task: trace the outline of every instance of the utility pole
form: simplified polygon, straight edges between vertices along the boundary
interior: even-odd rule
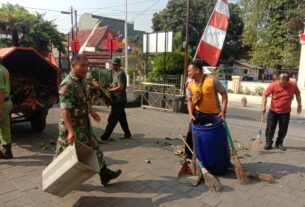
[[[128,31],[127,16],[127,0],[125,0],[125,71],[127,78],[127,86],[129,86],[129,82],[128,67]]]
[[[74,34],[73,23],[73,8],[71,5],[71,12],[70,10],[71,18],[71,34],[72,44],[75,40]],[[74,55],[74,51],[72,51],[72,57],[74,57],[75,53]],[[72,45],[71,46],[72,48]]]
[[[183,89],[182,94],[185,94],[185,83],[187,79],[187,75],[188,61],[188,52],[189,36],[189,27],[190,5],[190,1],[192,0],[186,0],[186,27],[185,42],[185,46],[184,63],[184,68],[183,85]]]
[[[75,41],[74,42],[75,54],[78,54],[78,51],[76,49],[76,42],[78,30],[77,23],[77,11],[76,9],[74,14],[75,22]]]
[[[73,21],[73,8],[72,5],[70,11],[61,11],[62,14],[70,14],[71,16],[71,42],[73,43],[75,40],[74,36]],[[74,56],[74,52],[72,50],[72,57]],[[69,47],[68,49],[68,59],[69,57]],[[69,43],[69,39],[68,37],[68,41]],[[72,49],[72,45],[70,45],[71,47]]]

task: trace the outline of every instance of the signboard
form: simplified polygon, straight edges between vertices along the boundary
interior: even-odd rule
[[[143,35],[143,53],[157,53],[172,52],[173,34],[173,32],[171,31],[169,32],[161,32],[151,33],[147,33]]]

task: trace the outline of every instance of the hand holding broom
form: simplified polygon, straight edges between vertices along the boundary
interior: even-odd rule
[[[247,176],[243,167],[240,161],[232,139],[231,134],[227,125],[226,121],[224,121],[224,126],[226,130],[227,134],[231,147],[234,160],[234,167],[236,176],[238,180],[241,184],[247,184],[248,182],[248,176]]]
[[[205,180],[205,184],[206,184],[208,188],[209,186],[209,190],[213,192],[217,192],[221,190],[222,186],[222,185],[217,177],[209,173],[207,169],[204,166],[198,159],[196,155],[196,162],[198,162],[202,173]],[[193,151],[186,142],[184,138],[180,135],[179,136],[180,138],[188,149],[189,149],[192,154],[196,153],[194,152]]]

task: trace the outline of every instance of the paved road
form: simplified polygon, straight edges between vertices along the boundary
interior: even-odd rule
[[[175,139],[180,134],[185,134],[187,127],[187,115],[134,108],[127,109],[127,115],[133,135],[133,140],[118,140],[122,135],[122,131],[118,126],[113,135],[115,142],[102,146],[108,165],[112,169],[123,169],[123,175],[107,188],[101,187],[98,175],[93,177],[79,188],[62,199],[43,192],[41,184],[41,172],[52,160],[54,149],[53,143],[57,135],[57,122],[59,115],[59,108],[52,108],[48,116],[46,130],[42,133],[33,133],[28,123],[13,126],[14,151],[15,160],[0,160],[0,207],[5,206],[41,206],[45,207],[52,206],[99,206],[107,207],[122,206],[126,207],[167,206],[190,206],[194,207],[209,206],[251,206],[294,206],[305,207],[305,152],[304,129],[300,135],[294,130],[289,130],[287,142],[288,150],[284,152],[273,150],[256,155],[242,150],[238,153],[243,157],[242,162],[247,170],[271,173],[276,177],[276,181],[273,185],[252,180],[247,186],[239,185],[232,174],[224,175],[220,179],[224,186],[223,191],[216,194],[210,193],[203,184],[196,187],[188,186],[177,182],[176,177],[182,160],[174,155],[174,151],[180,147],[181,143]],[[228,121],[233,137],[239,139],[240,146],[249,144],[257,132],[257,114],[251,110],[230,109]],[[109,110],[103,106],[95,108],[102,117],[102,124],[93,124],[96,135],[100,135],[105,127]],[[301,130],[301,124],[296,123],[291,126]],[[144,160],[150,160],[152,164],[147,164]],[[249,119],[248,115],[253,116],[253,120]]]

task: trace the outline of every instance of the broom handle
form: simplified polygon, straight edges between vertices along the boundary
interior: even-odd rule
[[[230,131],[229,130],[228,126],[225,120],[224,122],[224,126],[227,133],[228,138],[233,152],[234,151],[235,151],[234,143],[233,142]]]
[[[180,134],[179,136],[181,140],[182,140],[185,145],[189,150],[192,154],[194,154],[193,150],[192,150],[184,139]],[[196,159],[196,161],[200,162],[199,163],[199,165],[201,169],[205,168],[202,163],[202,162],[198,160],[197,156]]]
[[[262,126],[264,117],[264,113],[262,113],[261,116],[260,123],[259,134],[261,135]]]

